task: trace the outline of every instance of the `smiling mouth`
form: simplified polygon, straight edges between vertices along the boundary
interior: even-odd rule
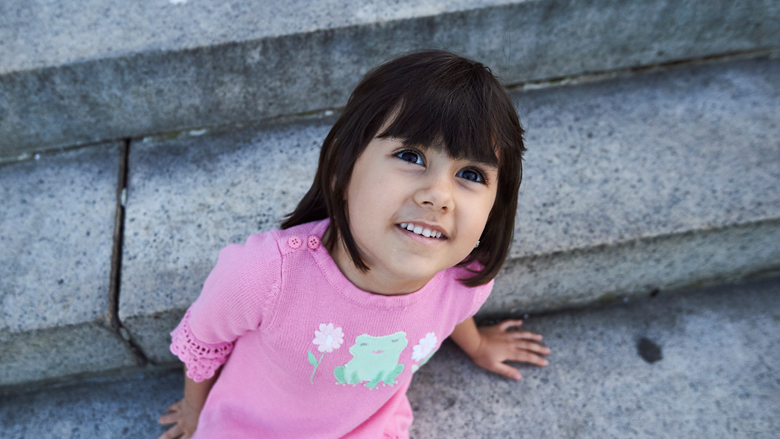
[[[416,234],[422,236],[429,238],[440,239],[445,240],[448,238],[440,232],[431,230],[422,226],[411,223],[402,223],[398,226],[401,228]]]

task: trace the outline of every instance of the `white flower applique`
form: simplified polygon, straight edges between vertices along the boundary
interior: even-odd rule
[[[417,370],[429,360],[435,351],[435,348],[438,340],[434,332],[428,332],[424,338],[420,339],[419,343],[413,347],[412,359],[420,364],[412,366],[412,373]]]
[[[312,352],[308,350],[308,361],[314,368],[309,382],[313,384],[313,378],[321,362],[324,357],[325,353],[330,353],[337,349],[343,344],[344,338],[344,334],[341,327],[334,328],[333,323],[323,323],[319,325],[319,330],[315,330],[315,336],[313,343],[322,354],[318,361]]]

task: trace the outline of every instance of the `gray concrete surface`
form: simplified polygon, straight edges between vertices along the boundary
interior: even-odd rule
[[[664,0],[612,1],[541,0],[533,1],[461,0],[453,3],[436,0],[388,2],[298,0],[278,3],[237,0],[222,3],[176,0],[137,3],[112,0],[95,0],[70,4],[54,0],[6,0],[0,6],[0,158],[8,159],[39,150],[149,134],[245,122],[285,114],[295,114],[342,106],[357,81],[370,68],[399,52],[426,47],[448,48],[486,63],[509,84],[757,49],[780,45],[780,5],[772,0],[696,0],[677,2]]]
[[[4,200],[0,214],[0,353],[0,387],[15,384],[87,372],[95,372],[135,364],[134,358],[114,332],[108,329],[108,301],[119,154],[119,144],[107,144],[97,147],[55,154],[43,154],[39,159],[0,166],[0,199]]]
[[[529,317],[523,328],[543,335],[552,352],[547,369],[517,364],[525,378],[516,383],[478,368],[449,341],[416,376],[408,394],[416,416],[412,429],[412,438],[641,438],[736,438],[769,439],[780,436],[780,383],[777,366],[780,362],[780,280],[772,279],[760,282],[644,298],[592,308]],[[91,380],[62,388],[0,396],[0,426],[3,438],[154,438],[164,430],[155,421],[168,404],[182,397],[181,370],[109,379]]]
[[[519,366],[525,378],[518,384],[482,371],[453,345],[434,356],[431,368],[422,368],[408,394],[418,417],[412,431],[412,437],[506,438],[775,438],[780,436],[780,370],[780,286],[776,279],[737,286],[722,286],[685,294],[650,297],[603,307],[529,318],[523,328],[542,334],[551,351],[549,367]]]
[[[206,276],[214,266],[219,250],[229,242],[244,242],[248,235],[277,227],[282,216],[292,210],[311,184],[321,143],[335,119],[307,124],[297,124],[212,134],[175,140],[133,142],[130,147],[129,168],[119,312],[120,319],[149,358],[156,362],[173,360],[167,346],[168,334],[199,291]]]
[[[703,282],[731,280],[778,267],[780,259],[780,149],[779,60],[755,60],[682,69],[601,83],[516,94],[522,119],[528,129],[525,174],[512,253],[485,308],[485,312],[546,309],[594,301],[605,295],[638,294]],[[221,248],[232,242],[243,242],[248,235],[273,228],[306,192],[315,169],[318,147],[333,120],[185,137],[173,140],[155,139],[131,144],[120,312],[120,318],[153,362],[171,361],[167,335],[198,293]]]
[[[780,219],[774,219],[735,226],[667,235],[558,253],[526,257],[508,261],[497,276],[492,294],[482,309],[482,313],[519,312],[534,312],[588,304],[598,300],[609,300],[618,296],[628,297],[692,286],[700,286],[731,282],[775,271],[779,273],[780,249]]]

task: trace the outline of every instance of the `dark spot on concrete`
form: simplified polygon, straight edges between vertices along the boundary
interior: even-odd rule
[[[656,297],[660,292],[661,291],[657,288],[655,289],[653,289],[650,293],[650,297]]]
[[[60,279],[56,282],[60,285],[62,285],[64,283],[64,279]]]
[[[638,341],[637,345],[637,349],[638,353],[642,359],[651,364],[662,359],[662,352],[661,347],[656,344],[652,341],[648,339],[643,337]]]

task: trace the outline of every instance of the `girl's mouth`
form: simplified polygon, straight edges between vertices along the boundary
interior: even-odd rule
[[[420,225],[416,225],[412,223],[402,223],[397,226],[412,233],[428,238],[445,240],[448,238],[439,231],[434,231],[430,229]]]

